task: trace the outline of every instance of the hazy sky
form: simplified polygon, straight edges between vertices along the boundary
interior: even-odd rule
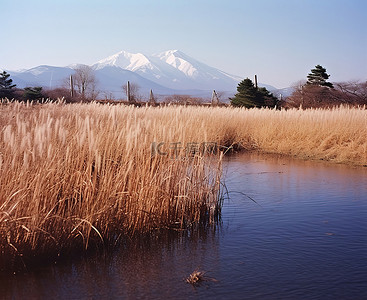
[[[236,75],[253,78],[256,73],[260,82],[272,85],[279,88],[286,87],[297,81],[305,79],[311,68],[318,64],[326,67],[332,81],[342,81],[356,79],[367,80],[367,0],[184,0],[0,0],[0,18],[2,26],[0,53],[0,68],[11,70],[34,67],[43,64],[58,66],[64,66],[74,63],[92,64],[99,60],[122,50],[150,54],[172,49],[178,49],[204,63]]]

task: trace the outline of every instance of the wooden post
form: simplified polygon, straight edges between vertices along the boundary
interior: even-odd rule
[[[152,90],[153,89],[150,90],[149,103],[151,105],[155,105],[156,103]]]
[[[70,76],[70,88],[71,98],[75,97],[74,96],[74,91],[73,78],[71,74]]]
[[[257,75],[255,75],[255,88],[258,89]]]
[[[130,90],[130,84],[128,80],[127,82],[127,87],[126,92],[127,96],[126,94],[127,98],[127,100],[130,104],[131,103]]]
[[[219,99],[215,90],[213,90],[211,101],[211,105],[214,106],[219,104]]]

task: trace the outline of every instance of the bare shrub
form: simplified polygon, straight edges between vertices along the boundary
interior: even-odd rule
[[[336,89],[340,91],[342,95],[348,102],[353,103],[357,105],[367,105],[367,81],[363,82],[355,81],[351,81],[347,82],[343,82],[337,83],[335,85]]]
[[[193,97],[189,95],[183,95],[176,94],[169,96],[165,97],[164,102],[165,103],[169,104],[188,105],[199,105],[203,103],[204,103],[204,99],[199,97]]]
[[[135,103],[141,102],[143,97],[141,95],[139,91],[140,91],[140,87],[138,84],[129,82],[130,96],[130,102]],[[127,83],[122,86],[123,91],[127,98]]]
[[[334,83],[335,88],[331,88],[315,85],[308,85],[301,82],[297,83],[294,87],[294,91],[291,96],[286,99],[286,102],[282,102],[282,107],[288,108],[292,107],[313,108],[329,108],[341,105],[348,105],[352,106],[365,105],[367,104],[367,82],[363,82],[353,81],[355,82]]]
[[[44,97],[55,101],[59,99],[64,99],[65,102],[68,103],[76,102],[76,98],[72,99],[71,96],[70,90],[65,88],[59,87],[61,88],[47,89],[46,89],[43,91]]]

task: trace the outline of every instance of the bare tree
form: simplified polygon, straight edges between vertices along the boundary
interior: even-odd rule
[[[348,82],[344,82],[336,83],[336,89],[340,91],[346,99],[358,105],[366,105],[367,103],[367,81],[365,82],[354,81],[350,81]]]
[[[358,105],[363,105],[367,104],[367,83],[350,82],[348,83],[334,83],[335,88],[330,88],[322,86],[312,85],[307,85],[298,84],[294,87],[294,91],[291,96],[288,97],[281,107],[287,108],[291,107],[314,108],[328,108],[343,105],[353,106]]]
[[[225,99],[224,101],[226,94],[226,92],[224,91],[216,91],[217,97],[220,103],[221,102],[225,102]],[[228,100],[228,97],[227,98]]]
[[[129,85],[130,101],[130,102],[135,103],[141,100],[142,97],[141,96],[139,93],[140,87],[138,84],[132,83],[130,81]],[[127,83],[122,86],[122,87],[124,94],[127,95]]]
[[[107,92],[107,91],[103,93],[104,99],[104,100],[108,101],[112,101],[115,100],[114,96],[112,92]]]
[[[299,107],[304,107],[304,93],[303,89],[306,84],[306,80],[300,80],[292,84],[293,92],[287,99],[283,104],[282,107],[286,108]]]
[[[92,68],[86,65],[81,65],[76,68],[75,67],[75,72],[73,76],[73,82],[74,88],[80,95],[83,100],[88,99],[94,100],[97,98],[98,94],[96,90],[96,85],[97,81]]]

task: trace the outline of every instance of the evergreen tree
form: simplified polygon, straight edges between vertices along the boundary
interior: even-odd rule
[[[329,82],[325,81],[331,76],[326,73],[326,69],[320,65],[316,65],[314,69],[311,69],[311,73],[308,74],[307,79],[308,79],[307,82],[308,85],[314,85],[323,86],[331,88],[333,88],[333,84]]]
[[[42,87],[28,87],[24,88],[24,98],[27,100],[38,100],[43,98],[42,89]]]
[[[261,98],[264,103],[264,105],[262,106],[269,107],[275,107],[279,101],[277,97],[276,97],[271,93],[264,87],[260,87],[262,88],[258,88],[257,95]]]
[[[237,88],[237,92],[234,97],[234,98],[229,99],[231,100],[231,105],[236,106],[255,107],[256,105],[256,89],[252,81],[248,78],[247,78],[238,84]]]
[[[12,97],[14,90],[14,88],[17,86],[14,84],[12,84],[12,79],[8,78],[11,76],[6,71],[2,71],[4,72],[0,73],[0,99],[5,97],[10,98]]]
[[[230,98],[231,102],[231,105],[236,106],[243,106],[247,108],[260,107],[274,107],[277,102],[277,98],[272,95],[265,87],[260,88],[256,88],[253,83],[250,79],[246,78],[242,82],[238,83],[237,92],[234,97],[235,98]]]

